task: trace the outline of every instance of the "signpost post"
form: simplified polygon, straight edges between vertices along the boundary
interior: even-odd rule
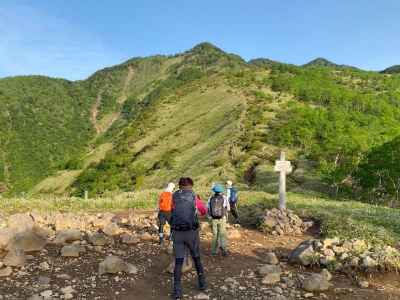
[[[285,152],[281,151],[280,158],[280,160],[277,160],[275,164],[275,169],[274,167],[275,172],[280,172],[279,183],[279,209],[286,209],[286,174],[288,174],[292,171],[292,167],[290,161],[286,161],[285,158]]]

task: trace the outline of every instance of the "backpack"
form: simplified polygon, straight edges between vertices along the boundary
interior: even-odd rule
[[[225,202],[224,196],[221,194],[214,194],[210,199],[210,214],[213,219],[220,219],[224,217],[226,213],[224,205],[224,200]]]
[[[229,199],[230,203],[236,203],[238,200],[238,193],[236,189],[232,187],[230,190],[230,197]]]
[[[162,192],[159,199],[159,207],[160,211],[166,212],[170,212],[172,208],[172,193],[170,192]]]
[[[193,191],[189,190],[179,190],[173,194],[173,206],[171,220],[171,227],[173,230],[180,231],[196,230],[199,226],[199,224],[196,207],[196,196]]]

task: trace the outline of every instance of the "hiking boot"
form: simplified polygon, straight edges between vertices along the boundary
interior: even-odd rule
[[[174,287],[173,296],[172,294],[172,299],[178,300],[176,299],[182,299],[183,295],[182,294],[182,289],[180,285],[175,285]]]
[[[198,284],[199,290],[204,291],[207,289],[207,285],[204,274],[202,274],[198,276]]]

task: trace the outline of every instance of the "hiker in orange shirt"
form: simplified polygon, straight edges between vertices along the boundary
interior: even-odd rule
[[[172,193],[175,187],[175,183],[169,182],[171,183],[168,183],[167,187],[164,192],[162,192],[159,198],[159,210],[158,214],[159,226],[159,241],[160,245],[163,245],[164,237],[164,227],[166,223],[170,224],[171,217],[172,203]]]

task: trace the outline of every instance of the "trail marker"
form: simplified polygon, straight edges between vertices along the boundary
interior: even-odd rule
[[[291,162],[285,160],[285,152],[281,151],[280,158],[280,160],[277,160],[275,164],[274,171],[276,172],[280,172],[279,183],[279,209],[286,209],[286,174],[289,174],[292,170]]]

